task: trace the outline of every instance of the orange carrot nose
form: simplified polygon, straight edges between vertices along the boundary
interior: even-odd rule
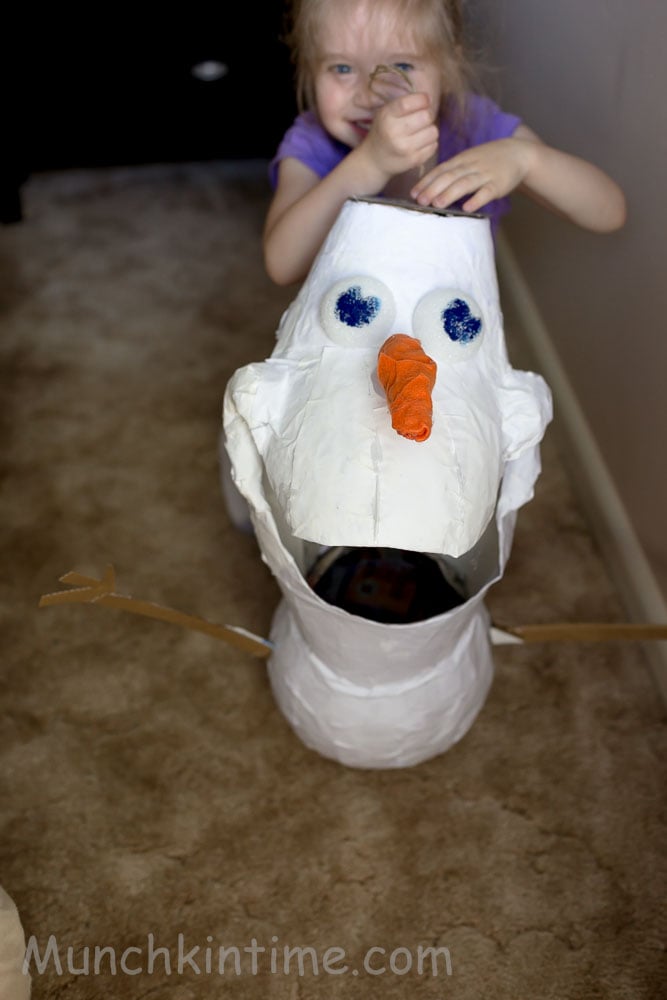
[[[386,393],[393,427],[400,435],[418,442],[425,441],[430,435],[432,424],[432,402],[431,395],[435,382],[437,365],[423,350],[418,340],[403,334],[396,334],[389,337],[380,349],[378,357],[378,377]]]

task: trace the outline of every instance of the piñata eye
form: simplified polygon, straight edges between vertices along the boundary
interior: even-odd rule
[[[451,362],[464,361],[472,357],[479,348],[483,339],[484,326],[482,312],[475,300],[469,295],[460,291],[451,289],[435,289],[428,293],[419,301],[413,316],[413,331],[427,353]]]
[[[323,328],[330,339],[343,346],[360,347],[377,347],[390,331],[395,318],[395,303],[390,291],[383,283],[374,278],[366,276],[356,276],[336,282],[323,298],[320,310],[320,316]]]

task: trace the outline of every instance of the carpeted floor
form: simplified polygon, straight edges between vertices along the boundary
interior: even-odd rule
[[[640,645],[559,643],[497,649],[495,684],[478,719],[459,745],[437,758],[405,771],[356,771],[321,758],[300,744],[273,703],[263,663],[204,636],[97,607],[36,608],[68,569],[99,575],[111,561],[121,591],[266,635],[279,593],[251,537],[232,530],[218,491],[217,442],[223,386],[237,366],[269,355],[278,319],[295,292],[274,288],[262,272],[260,234],[268,194],[263,163],[158,166],[34,175],[25,187],[25,221],[0,231],[2,299],[2,823],[0,882],[14,899],[33,947],[33,997],[100,998],[390,998],[655,1000],[666,995],[665,717]],[[509,623],[620,619],[624,616],[563,470],[550,428],[535,500],[521,511],[508,573],[487,601],[494,617]],[[296,949],[285,972],[283,948],[305,949],[301,976]],[[436,976],[425,951],[428,946],[438,948]],[[224,976],[218,972],[219,948],[227,948]],[[507,333],[515,364],[523,350]]]

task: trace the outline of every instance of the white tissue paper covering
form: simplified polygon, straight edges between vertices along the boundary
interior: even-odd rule
[[[377,200],[346,201],[298,296],[282,317],[272,357],[238,370],[227,385],[223,415],[225,442],[236,486],[248,504],[263,557],[284,593],[270,633],[276,647],[268,666],[276,702],[304,743],[349,766],[381,768],[409,766],[443,751],[466,732],[485,700],[493,672],[484,593],[502,574],[510,550],[516,509],[530,499],[539,470],[539,443],[552,414],[549,389],[539,375],[512,369],[506,355],[489,219],[431,212]],[[439,556],[464,582],[467,601],[451,611],[413,624],[387,625],[353,615],[322,600],[303,578],[319,552],[331,546],[378,546]],[[437,366],[431,435],[423,442],[410,441],[393,430],[388,405],[376,373],[379,347],[394,332],[416,337]],[[445,313],[456,321],[449,337],[442,332]]]

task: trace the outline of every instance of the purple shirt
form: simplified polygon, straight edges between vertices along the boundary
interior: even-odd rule
[[[350,151],[350,147],[332,138],[319,123],[314,112],[308,111],[298,115],[278,146],[276,154],[269,164],[269,179],[274,190],[277,185],[278,165],[284,157],[293,157],[305,164],[320,177],[324,177],[333,170]],[[438,162],[442,163],[465,149],[490,141],[510,137],[520,123],[519,117],[504,112],[489,98],[471,93],[467,99],[464,128],[460,132],[455,130],[443,119],[440,123]],[[497,228],[500,217],[509,210],[510,202],[508,196],[491,202],[484,207],[484,213],[490,217],[493,231]]]

